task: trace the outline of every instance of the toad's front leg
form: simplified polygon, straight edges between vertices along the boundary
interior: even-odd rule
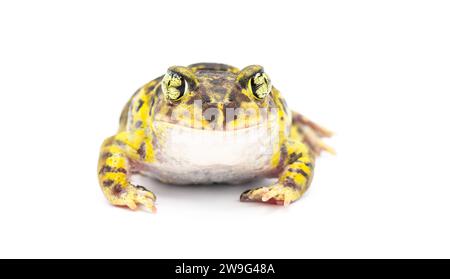
[[[102,145],[98,166],[98,176],[101,188],[106,197],[112,204],[120,206],[126,206],[132,209],[136,209],[141,204],[152,211],[156,210],[154,203],[156,199],[155,195],[141,186],[131,184],[129,180],[132,171],[130,160],[147,160],[152,156],[151,141],[143,136],[139,136],[139,134],[130,134],[126,132],[122,132],[114,136],[106,139]]]
[[[297,141],[289,140],[284,145],[286,148],[287,158],[286,156],[287,163],[280,175],[277,183],[273,185],[251,189],[242,193],[241,198],[240,196],[241,201],[253,201],[277,204],[287,205],[294,201],[298,200],[305,192],[308,188],[312,180],[314,164],[314,160],[305,144]]]

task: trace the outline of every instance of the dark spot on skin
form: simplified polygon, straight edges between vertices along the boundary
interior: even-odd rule
[[[298,173],[305,177],[306,178],[308,178],[309,177],[307,173],[303,170],[302,169],[298,169],[297,168],[296,173]]]
[[[233,101],[229,101],[229,102],[224,103],[224,110],[226,111],[228,109],[233,109],[233,110],[237,108],[238,108],[238,107],[237,103]]]
[[[253,191],[259,190],[260,189],[264,187],[257,187],[259,188],[250,189],[243,192],[240,197],[240,201],[250,201],[249,197],[248,199],[248,194]]]
[[[222,84],[222,80],[218,79],[214,79],[210,81],[211,83],[212,84],[218,86],[216,85],[221,85]]]
[[[142,143],[137,151],[138,155],[139,153],[140,159],[144,159],[146,154],[146,147],[145,143]]]
[[[122,168],[118,168],[113,170],[116,172],[120,172],[126,174],[127,173],[126,169]]]
[[[110,152],[104,152],[106,153],[102,153],[101,158],[102,160],[106,160],[108,158],[113,156],[114,155]]]
[[[112,189],[112,191],[113,195],[117,196],[121,195],[124,191],[124,190],[121,184],[116,184]]]
[[[123,168],[117,168],[106,165],[105,165],[100,169],[99,174],[104,174],[108,172],[113,173],[118,173],[118,172],[126,174],[128,172]]]
[[[269,103],[268,101],[269,107],[274,108],[272,107],[276,107],[276,106],[272,97],[270,98],[269,99]],[[270,94],[269,96],[271,96]]]
[[[141,108],[143,106],[144,102],[142,99],[139,99],[138,102],[136,109],[136,112],[138,112]]]
[[[127,145],[122,141],[120,140],[116,140],[115,142],[118,146],[123,147]]]
[[[237,92],[236,94],[235,92],[235,98],[236,102],[240,104],[244,102],[249,102],[251,101],[249,97],[241,92]],[[230,95],[231,97],[231,94]]]
[[[198,95],[202,96],[206,96],[208,95],[208,91],[206,87],[204,86],[206,85],[200,84],[198,88],[199,93],[201,93]]]
[[[153,84],[147,88],[146,92],[146,96],[147,95],[153,92],[154,89],[159,85],[161,80],[163,79],[164,75],[163,75],[159,77],[153,81],[152,82]]]
[[[230,93],[228,97],[229,101],[231,102],[235,102],[239,104],[243,102],[249,102],[251,101],[249,97],[241,92],[240,89],[236,88],[233,88]]]
[[[230,93],[228,97],[228,101],[233,102],[237,101],[236,100],[236,91],[234,90],[231,92]]]
[[[210,103],[211,101],[211,97],[210,99],[209,95],[205,94],[203,95],[201,95],[201,99],[202,103]]]
[[[146,91],[146,94],[150,94],[154,89],[157,83],[155,83],[155,84],[148,87]]]
[[[156,90],[155,93],[156,91],[156,95],[158,98],[161,97],[162,93],[163,95],[162,90],[160,85]]]
[[[206,103],[201,107],[203,107],[203,111],[204,111],[211,108],[212,109],[218,109],[218,104],[216,103]]]
[[[297,169],[289,168],[288,171],[294,173],[300,174],[306,178],[308,178],[309,177],[307,173],[303,170],[301,169]]]
[[[224,95],[225,94],[227,93],[227,89],[221,86],[214,86],[212,90],[213,92]]]
[[[280,149],[280,164],[284,164],[284,163],[286,159],[288,154],[286,145],[284,144],[283,144]]]
[[[153,137],[151,142],[151,146],[158,146],[158,142],[157,137]]]
[[[138,120],[135,124],[135,128],[141,128],[141,127],[143,123],[141,120]]]
[[[278,164],[273,173],[275,175],[277,175],[283,171],[288,154],[287,149],[285,144],[282,144],[280,150],[280,159]]]
[[[154,96],[152,99],[151,97],[151,101],[149,107],[149,115],[151,115],[153,106],[154,106],[155,100]]]
[[[172,115],[173,111],[173,106],[168,106],[166,114],[167,117],[168,115],[169,119]]]
[[[115,182],[113,180],[109,179],[104,181],[103,182],[103,186],[105,187],[109,187]]]
[[[99,174],[103,174],[110,171],[111,169],[111,167],[109,166],[103,165],[105,166],[102,166],[99,172]]]
[[[310,168],[312,167],[312,163],[310,162],[304,164]]]
[[[203,105],[204,104],[207,104],[211,102],[211,99],[209,95],[205,93],[206,94],[200,94],[200,96],[195,95],[189,98],[186,102],[186,104],[191,105],[196,101],[201,101]]]
[[[293,163],[303,156],[302,153],[298,154],[294,152],[293,153],[289,155],[289,159],[288,164],[292,164]]]
[[[280,118],[281,121],[284,121],[284,117],[282,115]]]
[[[291,177],[286,177],[284,181],[283,180],[283,185],[286,187],[288,187],[301,190],[301,186],[296,183],[295,182]]]
[[[196,96],[191,96],[186,102],[186,104],[191,105],[195,102],[194,101],[198,99]]]
[[[295,162],[296,159],[295,159],[297,155],[298,154],[294,152],[294,153],[289,154],[289,159],[288,163],[291,164],[291,163]]]

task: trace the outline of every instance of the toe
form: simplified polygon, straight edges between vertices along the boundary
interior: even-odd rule
[[[279,184],[277,184],[270,186],[257,188],[250,190],[246,191],[241,194],[240,201],[251,201],[267,203],[287,206],[288,205],[299,198],[299,194],[293,189],[284,186]]]
[[[156,212],[156,208],[154,204],[156,199],[156,196],[150,191],[141,186],[137,186],[136,189],[137,189],[135,199],[138,203],[142,205],[146,208],[152,212]]]

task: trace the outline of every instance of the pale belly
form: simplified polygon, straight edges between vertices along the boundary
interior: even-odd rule
[[[264,125],[232,131],[212,131],[186,128],[168,124],[167,123],[155,124],[157,139],[154,147],[156,160],[150,164],[145,164],[141,172],[146,175],[156,178],[164,182],[179,184],[238,183],[268,174],[272,169],[271,162],[274,151],[278,145],[278,129]]]

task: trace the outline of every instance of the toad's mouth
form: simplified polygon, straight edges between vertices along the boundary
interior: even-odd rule
[[[263,121],[258,123],[254,123],[250,125],[236,126],[232,124],[227,125],[223,126],[208,126],[199,125],[201,126],[192,125],[182,122],[175,122],[159,121],[157,120],[153,122],[152,127],[155,133],[162,133],[165,131],[169,131],[178,132],[182,134],[187,133],[206,134],[229,135],[235,135],[253,133],[257,133],[261,131],[270,131],[276,129],[278,130],[278,123],[275,121]]]
[[[156,115],[153,121],[153,126],[165,126],[172,128],[178,127],[190,130],[203,130],[221,133],[227,132],[246,131],[255,131],[259,129],[272,129],[278,125],[278,114],[276,109],[268,110],[253,111],[233,110],[231,113],[217,110],[213,113],[209,113],[208,110],[197,114],[187,111],[169,116],[165,115]]]

